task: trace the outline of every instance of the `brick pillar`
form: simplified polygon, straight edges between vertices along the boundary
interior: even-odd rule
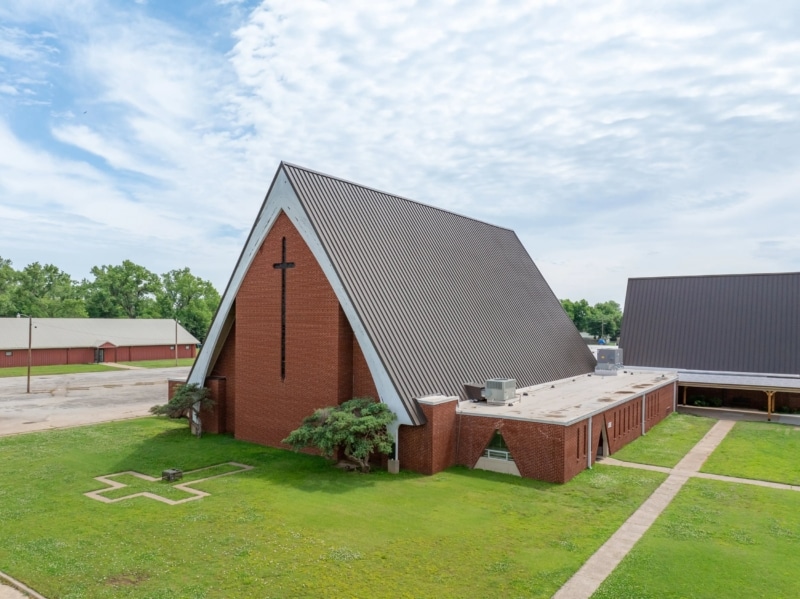
[[[458,397],[428,396],[417,400],[427,420],[426,424],[418,426],[401,426],[399,432],[399,451],[400,467],[424,474],[435,474],[455,464],[456,410]]]
[[[168,401],[172,399],[174,395],[178,388],[186,383],[186,381],[181,379],[168,379],[168,395],[167,399]]]
[[[226,400],[226,377],[213,376],[207,378],[205,383],[210,392],[210,396],[215,402],[214,406],[210,409],[201,411],[200,415],[204,433],[221,433],[225,432]]]

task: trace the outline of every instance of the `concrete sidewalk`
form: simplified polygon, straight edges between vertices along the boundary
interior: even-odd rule
[[[690,477],[696,474],[708,457],[721,442],[734,425],[735,421],[721,420],[693,447],[674,469],[658,469],[669,473],[668,477],[620,528],[587,561],[561,588],[552,599],[588,599],[629,552],[667,506]],[[619,462],[609,460],[604,463],[624,464]]]

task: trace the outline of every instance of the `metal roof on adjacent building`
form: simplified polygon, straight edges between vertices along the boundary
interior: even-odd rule
[[[302,230],[312,245],[321,244],[320,259],[333,267],[332,283],[346,311],[352,308],[358,323],[351,322],[354,332],[367,334],[358,340],[368,357],[373,348],[385,373],[413,423],[425,422],[415,399],[432,394],[461,395],[463,383],[507,376],[526,386],[590,372],[595,366],[594,358],[549,286],[513,231],[282,162],[223,298],[207,340],[205,357],[202,351],[189,379],[196,382],[213,367],[213,357],[225,339],[224,326],[240,283],[277,210],[287,210],[294,223],[309,223],[313,231]],[[288,198],[280,183],[284,177],[297,199]],[[294,212],[295,200],[303,214]]]
[[[620,342],[627,365],[701,371],[782,374],[800,374],[800,273],[726,275],[629,279]]]
[[[83,318],[33,318],[30,338],[33,349],[78,348],[96,348],[106,343],[110,343],[117,347],[136,346],[152,346],[175,345],[176,329],[175,321],[171,319],[105,319]],[[0,350],[16,350],[28,348],[29,334],[29,322],[27,317],[19,318],[0,318]],[[178,344],[198,344],[198,340],[179,324],[177,328]]]

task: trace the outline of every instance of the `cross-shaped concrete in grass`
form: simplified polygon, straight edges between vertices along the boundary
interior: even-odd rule
[[[157,477],[153,477],[134,471],[125,471],[107,475],[95,477],[96,480],[109,486],[105,488],[83,494],[88,497],[104,503],[114,503],[136,497],[145,497],[171,505],[176,505],[203,498],[209,495],[209,493],[192,488],[188,485],[194,485],[198,483],[254,469],[254,467],[235,462],[228,462],[185,472],[183,476],[189,476],[197,473],[228,466],[234,469],[230,471],[194,479],[173,485],[168,485],[169,488],[176,489],[188,493],[190,497],[177,500],[170,499],[151,491],[135,492],[119,497],[110,498],[103,495],[110,492],[130,486],[113,479],[118,476],[128,475],[150,483],[158,483],[161,479]]]

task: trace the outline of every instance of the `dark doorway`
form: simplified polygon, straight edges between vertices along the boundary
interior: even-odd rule
[[[608,443],[607,432],[607,425],[604,420],[601,430],[601,434],[599,436],[595,459],[599,460],[610,455]]]
[[[95,362],[97,363],[101,363],[105,361],[104,356],[105,356],[104,351],[105,350],[101,348],[97,348],[95,351]]]

